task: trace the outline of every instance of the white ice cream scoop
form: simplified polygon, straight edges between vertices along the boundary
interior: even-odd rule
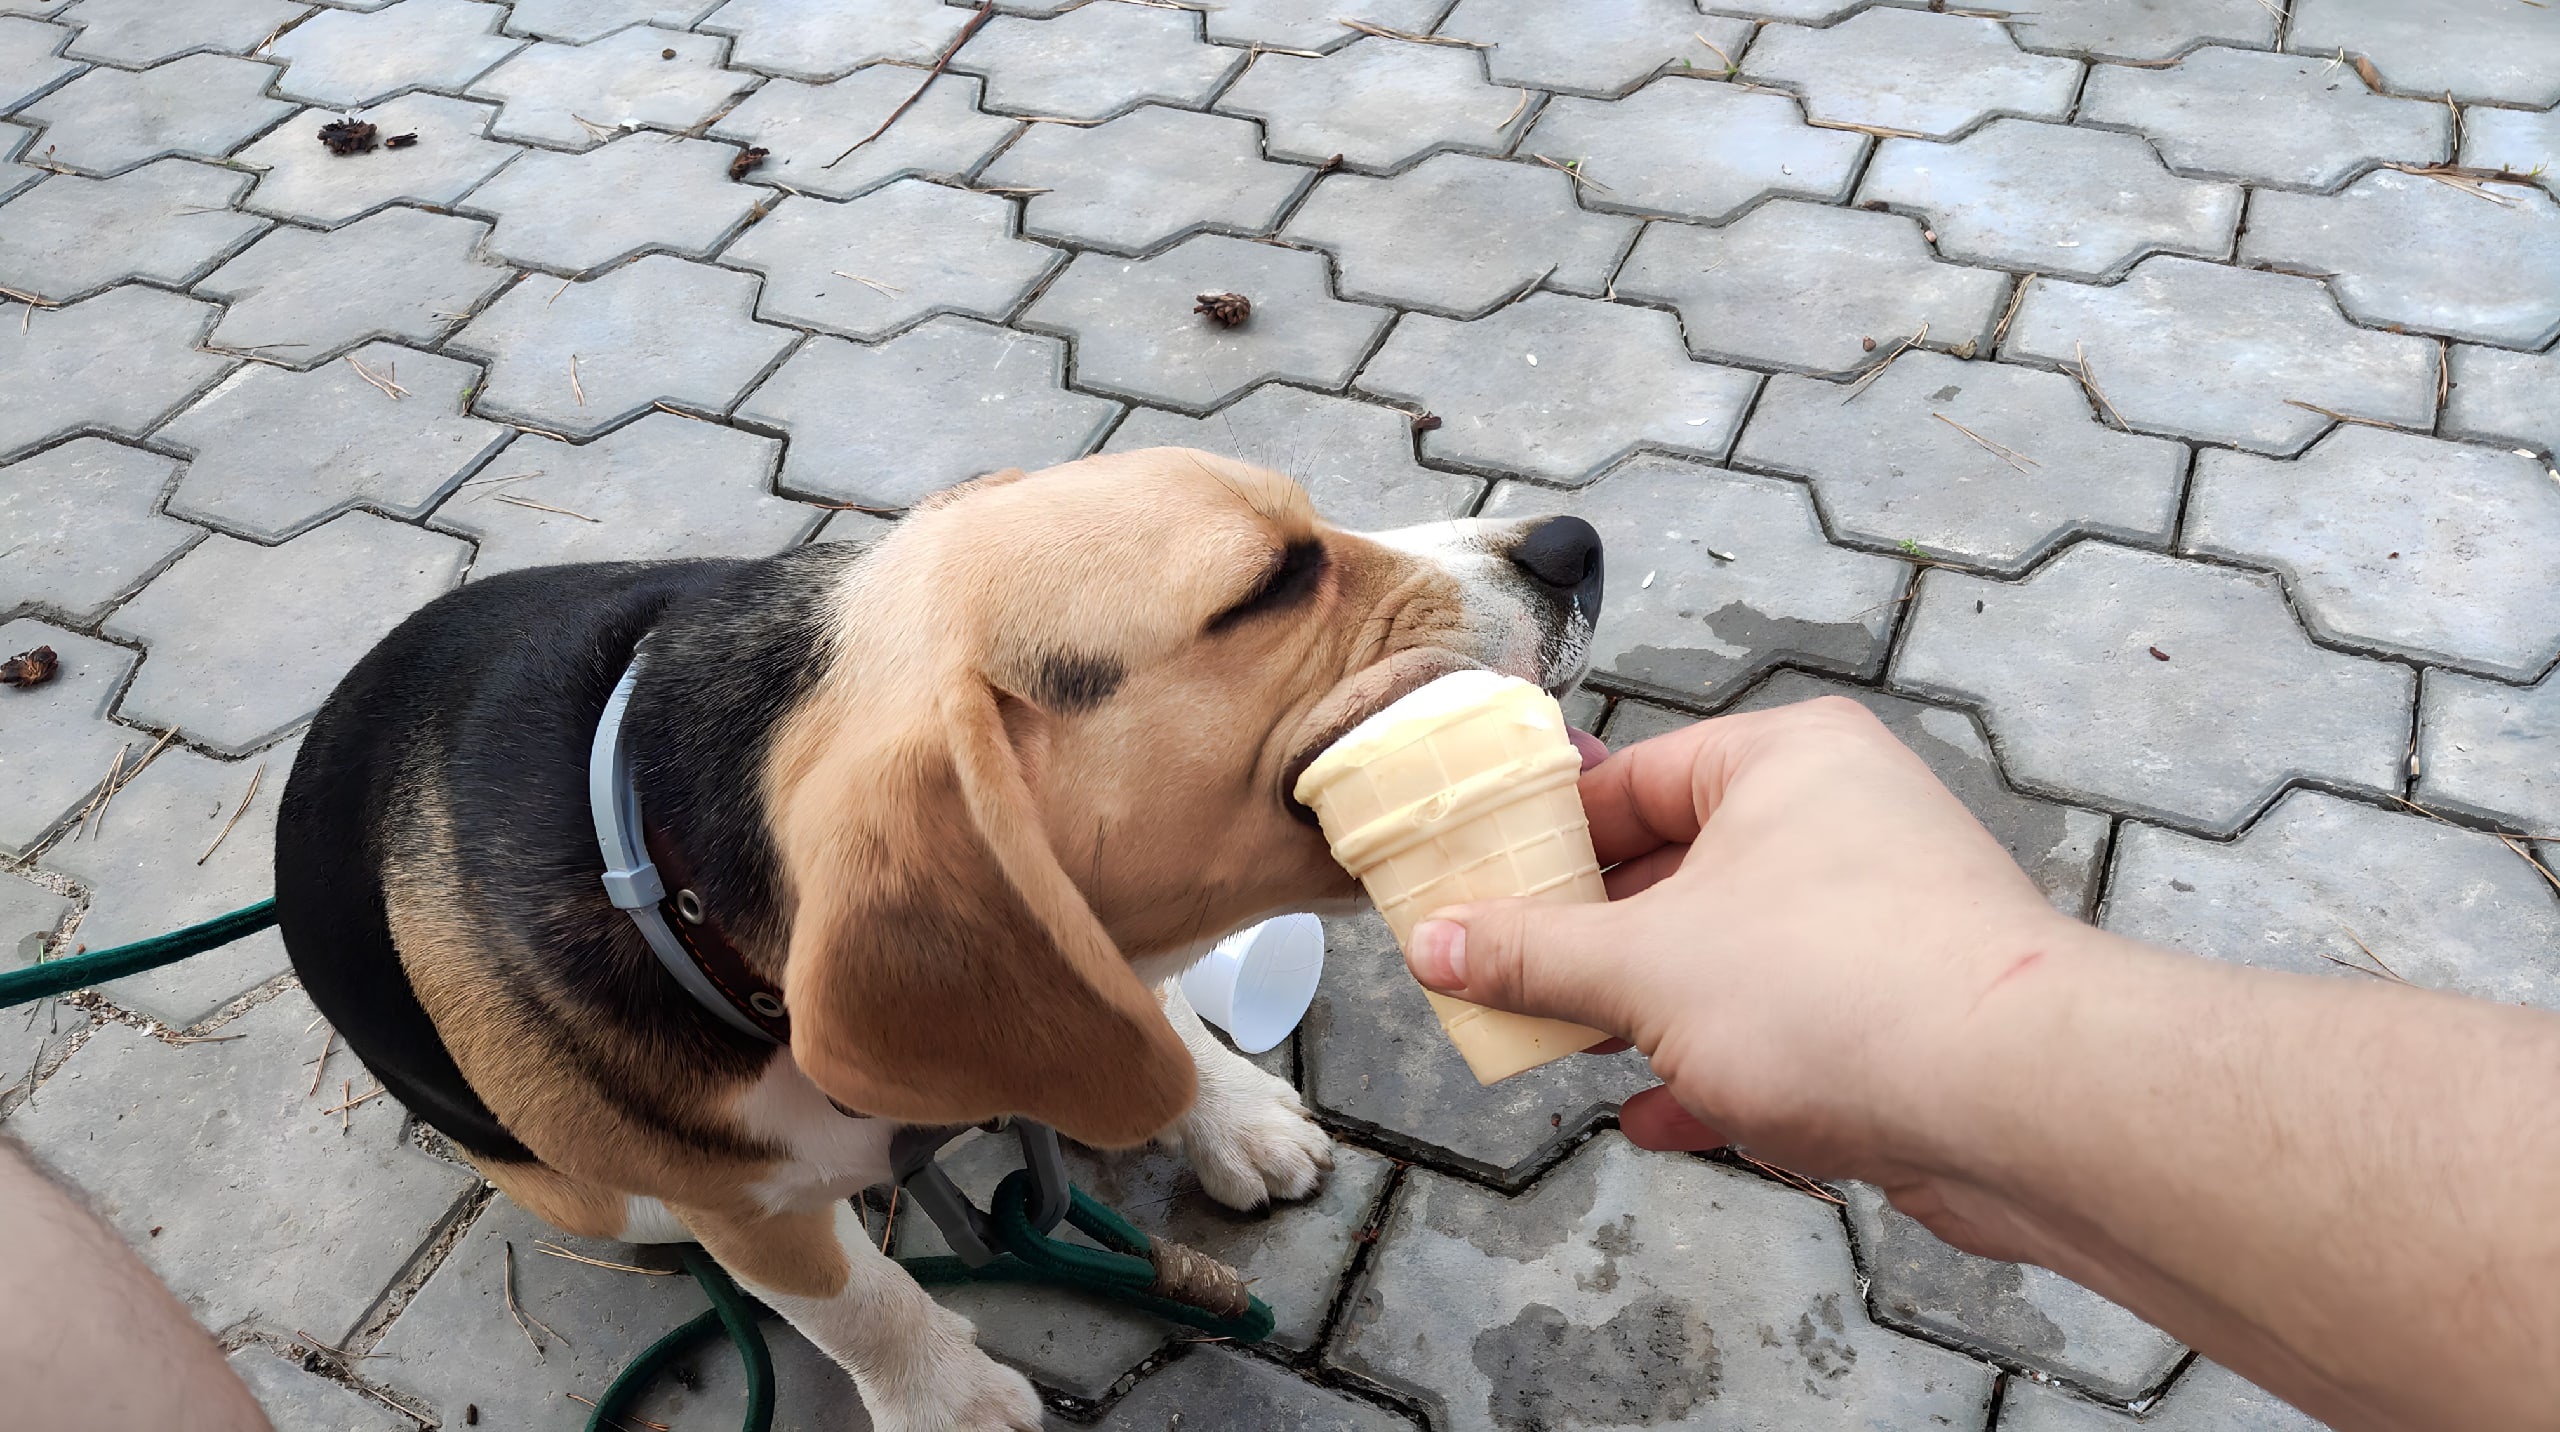
[[[1286,914],[1247,928],[1224,939],[1180,976],[1181,988],[1195,1009],[1207,1021],[1225,1031],[1245,1054],[1259,1054],[1276,1046],[1294,1029],[1309,1008],[1323,969],[1324,939],[1321,920],[1309,914]]]

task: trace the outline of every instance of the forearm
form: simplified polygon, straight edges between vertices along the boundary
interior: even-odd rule
[[[1990,987],[1951,1042],[1896,1198],[1956,1241],[2046,1265],[2116,1300],[2338,1427],[2560,1426],[2560,1077],[2560,1018],[2397,988],[2265,973],[2153,951],[2094,931],[2057,931],[2038,957]]]

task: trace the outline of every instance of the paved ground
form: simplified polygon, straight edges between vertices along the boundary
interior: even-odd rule
[[[133,939],[264,895],[272,814],[298,728],[352,657],[420,602],[480,573],[562,560],[743,551],[868,535],[893,511],[978,470],[1176,440],[1288,466],[1347,524],[1575,510],[1606,532],[1612,580],[1597,670],[1575,714],[1621,743],[1697,714],[1844,691],[1873,705],[1968,797],[2067,910],[2229,959],[2560,1005],[2560,899],[2505,833],[2560,833],[2560,202],[2520,172],[2560,159],[2560,11],[2527,1],[2050,0],[2014,20],[1846,0],[1535,0],[1011,0],[900,113],[971,12],[909,0],[0,0],[0,538],[0,655],[50,643],[66,674],[0,698],[0,934],[17,953]],[[1322,1197],[1263,1219],[1220,1214],[1163,1158],[1086,1171],[1107,1197],[1244,1265],[1282,1318],[1271,1348],[1195,1347],[1149,1319],[1047,1297],[961,1293],[990,1345],[1057,1393],[1063,1419],[1119,1427],[2124,1427],[2280,1429],[2308,1424],[2128,1315],[2044,1273],[1957,1256],[1855,1186],[1815,1196],[1736,1163],[1641,1154],[1607,1130],[1641,1066],[1615,1057],[1477,1089],[1439,1038],[1375,920],[1349,920],[1289,1068],[1347,1145]],[[542,1230],[415,1138],[330,1047],[272,938],[0,1022],[0,1115],[75,1178],[222,1337],[288,1429],[571,1425],[624,1356],[698,1305],[687,1284],[546,1257]],[[786,1336],[784,1422],[844,1426],[845,1382]],[[735,1373],[715,1358],[650,1414],[686,1429],[732,1425]],[[316,131],[348,109],[413,145],[336,158]],[[1213,330],[1189,310],[1208,289],[1249,294],[1251,322]],[[520,1302],[557,1333],[538,1350],[504,1311],[509,1256]]]

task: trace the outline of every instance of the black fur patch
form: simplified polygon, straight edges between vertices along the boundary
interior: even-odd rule
[[[1113,658],[1052,652],[1041,659],[1032,682],[1032,696],[1039,704],[1057,714],[1076,714],[1092,710],[1114,694],[1126,678],[1125,668]]]

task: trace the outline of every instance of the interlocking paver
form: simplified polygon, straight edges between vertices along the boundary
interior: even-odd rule
[[[2376,160],[2428,164],[2449,158],[2451,116],[2444,105],[2374,95],[2347,69],[2317,57],[2215,47],[2198,50],[2170,69],[2095,66],[2081,100],[2081,120],[2133,130],[2151,139],[2173,172],[2316,189],[2327,189]]]
[[[952,69],[985,78],[984,103],[988,110],[1074,119],[1101,119],[1149,100],[1187,107],[1199,107],[1246,62],[1245,51],[1201,42],[1199,17],[1192,11],[1108,0],[1094,0],[1048,21],[1001,14],[987,23],[952,60]]]
[[[310,716],[343,673],[403,616],[457,582],[469,550],[454,538],[352,511],[279,547],[262,547],[218,534],[197,545],[106,622],[108,634],[144,643],[151,655],[120,708],[125,719],[156,727],[175,726],[217,750],[246,751]]]
[[[2539,174],[2542,185],[2560,195],[2560,109],[2537,112],[2475,106],[2465,112],[2460,161],[2465,165]]]
[[[1691,218],[1720,223],[1772,194],[1835,202],[1844,198],[1868,140],[1857,134],[1807,126],[1791,98],[1701,79],[1665,75],[1623,100],[1552,99],[1520,146],[1521,153],[1572,166],[1589,184],[1578,185],[1581,204],[1597,209]]]
[[[1953,145],[1893,137],[1882,142],[1860,189],[1861,201],[1916,211],[1932,222],[1939,250],[1953,258],[2037,272],[2105,277],[2152,251],[2219,258],[2229,251],[2240,213],[2241,191],[2235,186],[2174,178],[2148,144],[2134,135],[2000,118]]]
[[[1815,24],[1825,24],[1864,8],[1874,0],[1708,0],[1704,6],[1710,13]]]
[[[764,274],[758,316],[873,342],[934,313],[960,313],[999,323],[1062,258],[1055,250],[1012,236],[1013,205],[998,197],[907,179],[843,205],[808,199],[791,200],[732,245],[722,261]]]
[[[1263,120],[1266,151],[1275,158],[1322,165],[1338,153],[1350,168],[1388,171],[1437,149],[1499,154],[1510,144],[1526,111],[1523,91],[1487,83],[1478,57],[1467,49],[1366,37],[1320,58],[1266,52],[1255,56],[1250,68],[1219,98],[1219,111]]]
[[[2331,274],[2330,284],[2348,315],[2371,324],[2399,326],[2512,347],[2540,348],[2560,334],[2560,200],[2540,189],[2501,185],[2495,204],[2428,177],[2381,170],[2329,198],[2270,190],[2257,195],[2240,249],[2243,261]]]
[[[930,66],[971,18],[966,11],[947,5],[916,4],[903,0],[728,0],[697,27],[704,32],[734,36],[729,63],[739,67],[807,80],[827,80],[882,61]]]
[[[1871,1311],[1884,1324],[1983,1351],[2009,1362],[2062,1378],[2107,1398],[2129,1401],[2143,1396],[2167,1380],[2186,1351],[2183,1345],[2115,1304],[2044,1268],[1987,1260],[1955,1250],[1889,1204],[1881,1191],[1867,1184],[1845,1184],[1849,1222],[1867,1275]]]
[[[30,617],[0,625],[0,656],[10,656],[45,644],[53,647],[61,661],[55,679],[40,687],[9,692],[10,700],[0,704],[0,787],[9,797],[0,807],[0,846],[14,854],[28,846],[63,817],[76,813],[104,778],[118,751],[138,734],[108,721],[110,710],[137,658],[135,652]],[[124,758],[130,762],[142,753],[139,747]]]
[[[2531,680],[2560,656],[2560,520],[2560,488],[2537,459],[2501,450],[2352,425],[2340,427],[2297,461],[2285,462],[2213,449],[2200,455],[2182,536],[2186,549],[2277,569],[2311,630],[2326,639],[2517,680]]]
[[[2376,958],[2408,983],[2510,1004],[2560,1008],[2560,903],[2540,874],[2496,836],[2316,791],[2293,791],[2232,843],[2209,841],[2135,822],[2121,830],[2104,926],[2115,932],[2236,963],[2345,979],[2358,977],[2337,961],[2377,976]]]
[[[565,274],[589,272],[643,250],[666,250],[694,258],[706,257],[743,224],[759,201],[774,198],[770,191],[731,180],[728,170],[740,151],[729,145],[675,135],[634,132],[582,153],[531,152],[471,194],[465,206],[498,217],[486,251],[495,258]],[[649,195],[646,204],[632,201],[639,192]]]
[[[397,338],[428,345],[452,331],[465,316],[510,279],[509,271],[473,256],[489,226],[476,220],[393,206],[332,232],[280,227],[200,282],[198,293],[230,302],[207,343],[295,366],[308,366],[372,338]]]
[[[781,484],[792,492],[883,508],[906,508],[933,492],[982,473],[1013,467],[1037,470],[1089,451],[1118,410],[1116,403],[1063,389],[1064,348],[1056,339],[1011,332],[953,316],[928,321],[873,349],[826,337],[812,340],[739,407],[742,420],[781,429],[792,437]]]
[[[718,8],[722,0],[514,0],[508,25],[509,32],[575,44],[585,44],[632,25],[649,24],[676,30],[688,29]]]
[[[1443,0],[1228,0],[1205,12],[1206,35],[1210,40],[1304,51],[1328,49],[1361,34],[1342,22],[1355,21],[1382,28],[1411,32],[1426,32],[1444,8]]]
[[[93,174],[113,173],[168,154],[219,160],[293,110],[291,103],[263,95],[278,72],[271,64],[200,53],[138,72],[95,66],[19,112],[18,119],[45,127],[35,153],[55,165]]]
[[[19,332],[0,331],[0,390],[12,398],[0,406],[0,460],[22,453],[52,438],[87,430],[135,439],[227,371],[237,360],[197,350],[217,311],[213,306],[133,283],[59,309],[23,314]]]
[[[522,437],[477,481],[443,504],[432,525],[476,539],[472,579],[547,564],[705,556],[764,556],[797,544],[817,528],[821,511],[770,495],[782,444],[773,439],[665,413],[652,413],[587,445],[573,445],[534,435]]]
[[[0,875],[0,962],[33,963],[47,951],[75,902],[71,898],[16,874]],[[38,1031],[36,1039],[28,1039],[25,1024],[14,1030],[0,1023],[0,1058],[7,1058],[12,1069],[27,1069],[40,1045],[49,1042],[54,1030]]]
[[[1155,1432],[1193,1422],[1202,1427],[1254,1428],[1269,1432],[1403,1432],[1411,1425],[1401,1416],[1315,1384],[1264,1361],[1214,1348],[1201,1348],[1150,1377],[1119,1403],[1097,1426],[1104,1432]]]
[[[1586,489],[1568,494],[1518,483],[1500,483],[1483,508],[1485,517],[1526,517],[1566,511],[1589,520],[1604,537],[1613,573],[1608,618],[1592,641],[1592,667],[1615,681],[1691,703],[1721,702],[1781,662],[1865,679],[1878,673],[1909,568],[1901,561],[1825,543],[1807,487],[1783,479],[1722,471],[1660,458],[1643,458],[1623,466]]]
[[[576,437],[596,434],[661,401],[701,411],[724,412],[790,346],[795,334],[749,320],[758,281],[751,275],[651,254],[594,279],[557,286],[541,279],[517,284],[449,340],[448,351],[489,361],[489,377],[474,403],[479,412]]]
[[[1891,678],[1897,687],[1980,707],[2012,779],[2030,791],[2125,811],[2214,834],[2233,833],[2286,784],[2299,779],[2383,791],[2398,790],[2413,690],[2407,669],[2312,647],[2284,603],[2276,578],[2087,541],[2070,548],[2022,583],[2000,583],[1942,570],[1925,573]]]
[[[288,97],[331,106],[359,108],[413,89],[458,90],[525,45],[524,40],[497,33],[506,16],[505,6],[474,0],[405,0],[375,13],[325,9],[279,38],[267,52],[287,64],[276,91]]]
[[[2218,1365],[2198,1359],[2140,1419],[2078,1399],[2058,1389],[2013,1378],[2001,1412],[2002,1432],[2123,1432],[2138,1427],[2161,1432],[2328,1432],[2325,1426]]]
[[[779,79],[765,84],[712,126],[710,135],[770,151],[754,175],[759,181],[833,198],[850,198],[907,175],[954,181],[976,168],[1021,123],[977,110],[978,78],[947,75],[934,79],[917,102],[874,141],[863,143],[916,88],[914,74],[897,66],[875,66],[824,86]]]
[[[1271,383],[1206,418],[1194,418],[1150,408],[1137,409],[1113,433],[1106,450],[1121,451],[1158,446],[1188,446],[1224,454],[1287,474],[1303,484],[1326,519],[1353,530],[1381,530],[1462,516],[1473,509],[1485,486],[1481,480],[1424,469],[1415,459],[1410,418],[1396,409]]]
[[[2473,438],[2506,446],[2530,445],[2548,456],[2560,455],[2560,353],[2524,354],[2466,345],[2454,345],[2450,357],[2452,389],[2441,429],[2448,436]]]
[[[2280,17],[2254,0],[2143,0],[2130,4],[2087,4],[2055,7],[2019,17],[2012,30],[2020,44],[2029,50],[2066,52],[2106,60],[2149,62],[2172,58],[2208,41],[2260,49],[2273,45]]]
[[[1288,237],[1328,249],[1336,258],[1344,298],[1402,305],[1464,317],[1477,316],[1534,285],[1598,298],[1637,228],[1633,220],[1584,212],[1575,204],[1574,180],[1556,170],[1464,155],[1443,153],[1390,180],[1343,173],[1324,178],[1286,226]]]
[[[1950,138],[1995,113],[2054,120],[2065,118],[2080,87],[2081,66],[2073,60],[2021,52],[2000,20],[1888,7],[1867,9],[1823,30],[1778,24],[1764,28],[1742,63],[1743,77],[1797,91],[1812,119],[1908,132],[1932,138]]]
[[[725,102],[755,84],[753,75],[719,68],[726,41],[712,36],[677,33],[643,26],[622,30],[582,47],[540,42],[525,47],[469,87],[469,96],[499,101],[502,108],[491,129],[493,136],[570,149],[592,148],[620,129],[649,127],[685,131],[711,117]],[[676,52],[672,59],[661,58],[668,48]]]
[[[233,1352],[227,1360],[279,1432],[408,1432],[416,1423],[355,1390],[301,1366],[266,1345],[251,1343]]]
[[[0,126],[0,161],[0,197],[4,201],[54,172],[27,162],[41,153],[37,146],[38,136],[32,131],[13,124]]]
[[[1674,304],[1679,308],[1690,350],[1702,358],[1744,361],[1814,372],[1841,372],[1864,365],[1901,338],[1925,333],[1928,347],[1950,347],[1986,339],[2009,286],[1998,273],[1936,261],[1917,222],[1904,216],[1783,201],[1765,204],[1722,229],[1660,223],[1647,226],[1614,283],[1618,295]]]
[[[61,57],[61,51],[73,33],[65,27],[26,17],[0,17],[0,114],[7,113],[83,67],[79,62]]]
[[[2420,797],[2427,805],[2466,812],[2538,834],[2560,833],[2560,676],[2545,676],[2537,686],[2523,688],[2450,672],[2430,671],[2423,676],[2419,728]]]
[[[2145,261],[2120,285],[2097,287],[2039,279],[2027,284],[2001,354],[2075,369],[2083,361],[2114,412],[2133,428],[2282,455],[2299,452],[2332,423],[2296,401],[2379,421],[2425,426],[2433,414],[2438,348],[2425,340],[2362,329],[2346,322],[2321,284],[2309,278],[2161,257]]]
[[[2119,433],[2095,421],[2077,382],[2060,374],[1917,351],[1906,354],[1851,400],[1839,384],[1789,375],[1773,378],[1736,450],[1736,461],[1810,479],[1834,531],[1853,540],[2006,571],[2019,571],[2074,534],[2105,535],[2144,544],[2166,544],[2176,523],[2187,452],[2177,443]]]
[[[229,208],[249,186],[249,177],[223,168],[173,157],[103,181],[58,174],[12,204],[0,229],[0,284],[59,303],[115,283],[142,277],[181,288],[267,225]]]
[[[1687,0],[1590,0],[1567,7],[1540,0],[1461,0],[1436,33],[1484,46],[1488,74],[1495,83],[1606,97],[1622,94],[1669,66],[1686,61],[1702,68],[1714,63],[1714,51],[1739,52],[1750,39],[1752,27],[1746,20],[1701,17]]]
[[[11,534],[14,558],[0,574],[0,613],[40,605],[83,625],[94,620],[197,535],[196,529],[158,514],[159,502],[178,466],[172,460],[97,438],[78,438],[0,470],[0,530]],[[25,648],[12,646],[1,658]]]
[[[1342,388],[1391,315],[1381,310],[1332,298],[1322,255],[1219,235],[1197,235],[1148,260],[1080,254],[1021,317],[1024,327],[1067,334],[1076,344],[1074,378],[1078,387],[1196,412],[1220,407],[1257,383],[1283,378],[1326,389]],[[1242,325],[1227,328],[1192,312],[1199,294],[1241,292],[1254,307]]]
[[[241,54],[311,9],[307,5],[280,0],[80,0],[59,14],[60,23],[82,29],[67,52],[74,57],[138,68],[199,50]]]
[[[1640,447],[1714,458],[1725,452],[1759,382],[1757,375],[1690,360],[1669,313],[1537,292],[1472,324],[1418,314],[1406,316],[1361,376],[1361,388],[1441,416],[1444,425],[1422,436],[1423,456],[1456,466],[1578,485]]]
[[[2449,94],[2464,101],[2492,101],[2545,110],[2560,101],[2560,27],[2526,7],[2485,0],[2442,0],[2423,6],[2399,6],[2387,0],[2301,0],[2285,41],[2295,52],[2326,57],[2340,49],[2369,58],[2391,91],[2433,98]]]
[[[469,363],[376,342],[350,356],[408,392],[395,401],[343,362],[302,373],[264,364],[248,365],[160,431],[158,441],[192,456],[186,473],[170,499],[169,512],[265,541],[280,541],[360,503],[403,518],[421,516],[445,489],[474,468],[510,434],[503,426],[462,415],[463,396],[479,376]]]
[[[1311,177],[1305,170],[1263,160],[1258,129],[1246,120],[1148,105],[1096,127],[1035,124],[986,169],[977,182],[992,187],[1034,189],[1024,208],[1023,231],[1112,252],[1137,253],[1201,227],[1260,234],[1268,232]]]
[[[336,225],[402,200],[433,206],[450,205],[522,151],[484,138],[495,107],[415,91],[364,111],[383,135],[417,134],[415,146],[351,156],[338,156],[317,140],[317,130],[339,116],[332,110],[307,109],[242,151],[237,161],[262,172],[244,208],[323,225]]]
[[[1408,1178],[1328,1361],[1425,1401],[1450,1432],[1558,1426],[1599,1429],[1664,1425],[1741,1407],[1770,1426],[1974,1426],[1987,1416],[1993,1372],[1987,1365],[1874,1326],[1859,1305],[1858,1275],[1840,1222],[1825,1203],[1767,1180],[1679,1155],[1639,1151],[1612,1132],[1596,1138],[1527,1193],[1513,1198],[1420,1170]]]

